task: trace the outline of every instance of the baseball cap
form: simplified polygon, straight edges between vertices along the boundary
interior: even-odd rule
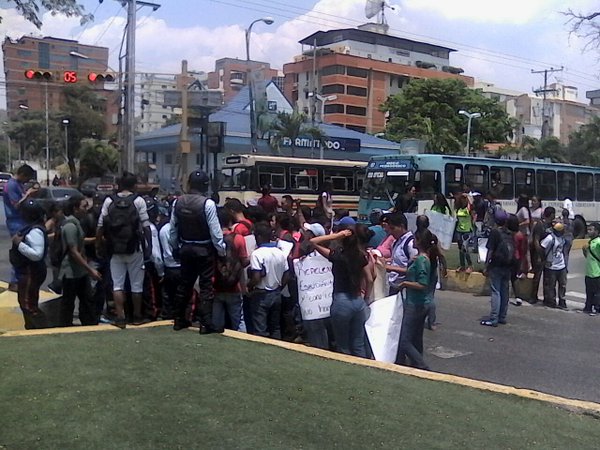
[[[341,226],[339,225],[344,226],[349,227],[347,226],[352,226],[356,225],[356,222],[352,217],[348,216],[347,216],[342,218],[338,221],[336,221],[335,220],[334,225]]]
[[[312,232],[315,237],[324,236],[326,233],[324,227],[320,224],[316,223],[310,224],[308,223],[304,223],[303,228],[308,231]]]
[[[189,183],[194,186],[200,186],[207,185],[209,182],[209,178],[206,172],[205,172],[201,170],[197,170],[192,172],[189,176]]]

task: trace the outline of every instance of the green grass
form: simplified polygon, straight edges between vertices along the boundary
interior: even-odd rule
[[[590,416],[572,413],[544,403],[480,391],[322,359],[260,344],[241,341],[216,335],[203,336],[185,331],[176,333],[165,327],[146,330],[12,338],[2,338],[0,345],[0,406],[0,449],[100,449],[283,448],[417,448],[421,449],[508,448],[597,448],[600,437],[600,422]]]

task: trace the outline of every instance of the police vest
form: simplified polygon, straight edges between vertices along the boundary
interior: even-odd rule
[[[210,243],[211,239],[210,230],[207,222],[205,210],[205,205],[207,198],[198,194],[186,194],[178,199],[175,206],[175,212],[177,219],[178,233],[180,241],[184,243]]]

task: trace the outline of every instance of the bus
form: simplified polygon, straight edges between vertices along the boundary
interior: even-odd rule
[[[442,191],[449,199],[455,191],[462,191],[464,183],[469,184],[472,190],[484,195],[488,192],[493,192],[506,211],[511,212],[516,210],[515,198],[524,193],[530,197],[536,195],[540,197],[544,206],[554,206],[560,214],[565,197],[571,199],[576,213],[590,222],[600,219],[600,168],[563,164],[501,159],[424,154],[422,155],[403,155],[373,156],[369,162],[359,204],[359,220],[367,222],[370,211],[376,208],[387,210],[393,207],[397,196],[403,194],[408,185],[412,184],[416,187],[420,213],[432,206],[434,193]]]
[[[251,200],[257,200],[261,195],[262,186],[270,185],[272,194],[280,200],[283,195],[289,194],[295,199],[300,199],[304,205],[314,207],[325,181],[330,181],[333,187],[332,194],[335,209],[347,209],[352,215],[356,216],[360,192],[362,185],[367,161],[360,161],[296,158],[275,156],[255,155],[233,155],[225,157],[220,174],[220,197],[223,201],[227,198],[237,198],[246,205]]]

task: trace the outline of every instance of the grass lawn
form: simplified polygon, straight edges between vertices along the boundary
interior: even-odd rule
[[[102,449],[283,448],[412,448],[425,449],[504,448],[597,448],[600,437],[600,421],[589,416],[573,413],[539,402],[476,390],[323,359],[261,344],[241,341],[217,335],[202,336],[186,331],[176,333],[167,328],[151,328],[146,330],[8,338],[0,339],[0,449]]]

